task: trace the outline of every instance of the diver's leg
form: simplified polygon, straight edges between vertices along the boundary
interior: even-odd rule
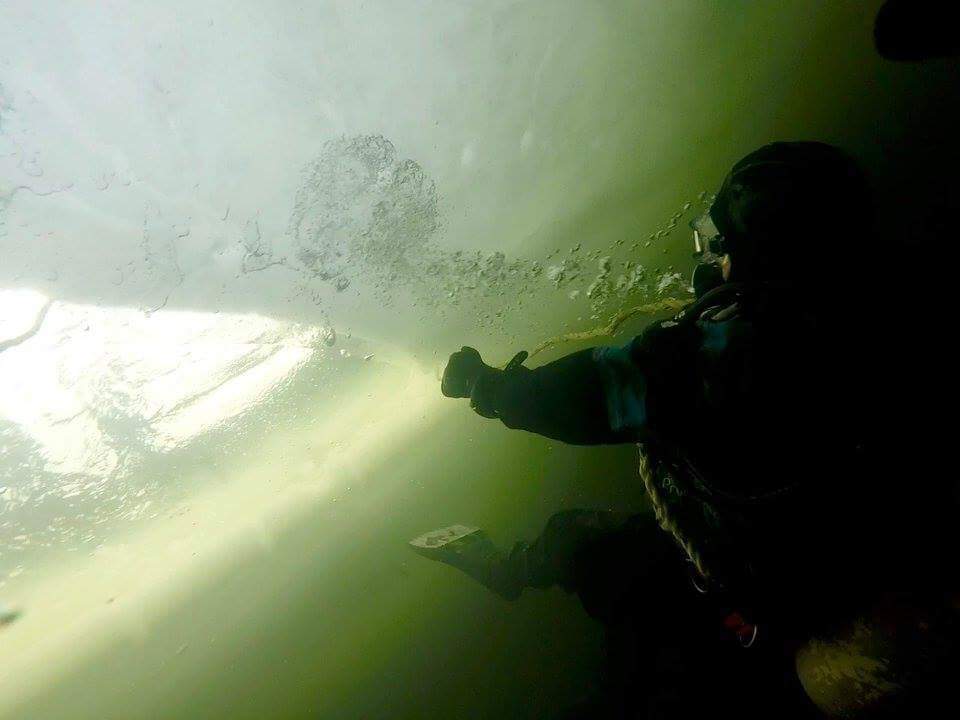
[[[522,573],[528,587],[547,588],[558,585],[570,592],[578,592],[600,558],[596,557],[600,552],[609,553],[611,541],[619,532],[628,519],[627,515],[611,511],[574,509],[559,512],[550,517],[541,535],[532,543],[517,542],[510,554],[510,562],[518,573]]]
[[[547,588],[557,585],[579,594],[589,613],[595,597],[606,595],[612,577],[617,583],[632,559],[636,561],[637,540],[646,540],[648,533],[636,533],[637,520],[621,513],[591,510],[569,510],[552,515],[540,536],[531,543],[517,542],[509,553],[501,552],[481,529],[468,526],[452,526],[415,538],[410,545],[420,554],[456,567],[506,599],[516,599],[525,588]],[[656,534],[652,518],[642,523]]]
[[[497,548],[482,529],[473,526],[455,525],[429,532],[410,541],[410,546],[420,555],[455,567],[506,599],[517,599],[524,588],[524,578],[514,570],[507,555]]]

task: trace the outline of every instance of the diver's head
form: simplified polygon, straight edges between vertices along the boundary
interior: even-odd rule
[[[769,282],[779,284],[825,279],[826,265],[812,261],[814,254],[830,258],[831,266],[843,273],[851,267],[858,245],[857,235],[870,231],[871,206],[866,182],[853,160],[835,147],[816,142],[779,142],[762,147],[737,162],[725,179],[709,212],[710,227],[703,234],[694,226],[703,250],[713,258],[724,280]]]

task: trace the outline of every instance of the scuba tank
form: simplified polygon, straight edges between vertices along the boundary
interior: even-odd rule
[[[811,637],[796,652],[796,669],[803,688],[817,707],[829,717],[863,719],[901,717],[914,719],[956,716],[954,685],[960,665],[960,592],[887,593],[880,595],[873,604],[847,622]]]

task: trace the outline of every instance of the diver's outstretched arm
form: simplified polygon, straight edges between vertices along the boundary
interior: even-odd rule
[[[532,370],[514,362],[504,370],[487,366],[473,348],[466,347],[452,355],[444,373],[442,390],[448,397],[469,397],[474,410],[485,417],[500,419],[507,427],[525,430],[573,444],[600,444],[634,442],[641,438],[644,430],[644,380],[630,360],[628,350],[617,348],[595,348],[574,353]]]

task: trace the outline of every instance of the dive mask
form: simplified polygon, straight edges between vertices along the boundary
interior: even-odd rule
[[[725,240],[716,227],[708,211],[689,223],[693,233],[694,251],[693,256],[699,260],[694,269],[691,283],[696,297],[700,297],[723,283],[722,258],[726,253]]]
[[[727,253],[725,239],[715,225],[709,211],[689,222],[693,232],[694,248],[694,257],[700,257],[706,255],[721,256]]]

